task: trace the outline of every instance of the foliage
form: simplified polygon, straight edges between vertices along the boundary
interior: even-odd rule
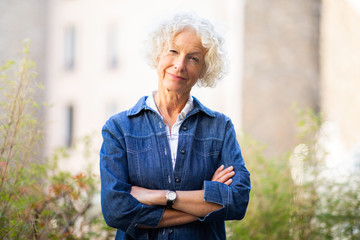
[[[262,239],[360,239],[360,182],[359,175],[350,175],[344,180],[334,178],[326,173],[325,161],[327,154],[324,148],[320,143],[321,128],[323,120],[321,114],[317,114],[310,109],[298,111],[299,123],[298,121],[299,137],[302,143],[295,147],[291,153],[274,159],[269,159],[263,155],[264,146],[262,146],[248,136],[242,136],[240,140],[246,159],[247,166],[251,174],[252,186],[248,210],[244,220],[227,223],[228,239],[249,239],[253,240]]]
[[[246,239],[250,240],[257,239],[289,239],[290,235],[289,231],[292,206],[292,183],[289,170],[284,159],[267,159],[263,154],[264,146],[253,140],[248,136],[243,136],[242,141],[243,155],[247,157],[246,165],[251,174],[251,179],[252,189],[250,195],[250,200],[245,219],[239,222],[235,221],[227,223],[228,231],[228,238],[231,240]]]
[[[35,89],[43,87],[35,82],[36,78],[35,65],[28,57],[29,42],[25,42],[22,60],[18,63],[11,61],[0,67],[0,188],[0,239],[100,239],[108,237],[112,232],[104,223],[101,216],[89,217],[88,213],[92,206],[93,199],[96,195],[99,177],[92,174],[90,170],[73,175],[68,172],[58,170],[57,161],[62,158],[68,156],[68,149],[60,148],[45,162],[40,161],[37,151],[41,146],[42,133],[40,124],[35,115],[40,106],[34,99]]]
[[[24,48],[24,58],[18,63],[11,61],[0,67],[0,233],[0,239],[114,239],[114,231],[105,224],[101,214],[93,216],[89,213],[96,195],[99,178],[89,170],[74,175],[68,172],[60,171],[57,164],[59,160],[69,156],[69,149],[60,148],[45,162],[40,161],[38,151],[41,146],[42,133],[40,124],[36,117],[36,111],[42,106],[33,99],[36,89],[44,87],[36,82],[35,64],[28,57],[28,42]],[[260,239],[360,239],[360,182],[359,175],[350,175],[342,182],[325,175],[326,169],[324,163],[327,154],[318,139],[321,132],[322,116],[310,110],[299,111],[299,136],[302,142],[289,153],[277,158],[269,159],[262,153],[265,147],[244,134],[240,140],[248,168],[251,172],[252,188],[248,210],[244,220],[226,223],[229,240],[245,239],[253,240]],[[82,140],[85,160],[92,156],[90,138],[86,137]]]

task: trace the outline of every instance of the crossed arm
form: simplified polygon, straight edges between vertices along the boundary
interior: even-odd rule
[[[204,217],[211,212],[221,208],[221,205],[204,201],[204,190],[195,190],[193,191],[177,191],[177,198],[171,209],[166,209],[157,227],[163,227],[174,226],[189,223],[195,221],[200,217]],[[167,190],[152,190],[136,186],[132,186],[130,194],[140,202],[146,205],[166,205],[166,197],[165,197]],[[222,164],[215,172],[211,180],[219,182],[229,185],[232,183],[232,178],[235,174],[232,166],[225,168]]]

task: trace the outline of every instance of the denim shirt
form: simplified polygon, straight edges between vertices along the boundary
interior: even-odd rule
[[[241,220],[244,216],[248,205],[250,189],[250,175],[246,168],[231,120],[223,114],[212,111],[201,104],[198,100],[194,97],[194,107],[187,115],[180,128],[176,164],[173,170],[169,145],[164,124],[160,116],[145,103],[147,97],[142,97],[134,107],[111,117],[105,124],[102,130],[103,142],[100,153],[101,195],[101,203],[104,219],[108,225],[117,229],[116,239],[174,239],[199,240],[226,239],[224,220]],[[130,194],[131,186],[138,186],[150,189],[182,191],[204,189],[204,201],[220,204],[222,208],[212,212],[194,222],[172,227],[156,228],[165,210],[165,206],[148,206],[139,202]],[[215,170],[222,165],[234,167],[235,175],[230,186],[211,180]],[[150,227],[150,229],[137,227],[138,225]]]

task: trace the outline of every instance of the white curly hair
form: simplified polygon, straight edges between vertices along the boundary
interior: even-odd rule
[[[151,33],[150,36],[148,58],[150,65],[156,68],[158,64],[159,57],[163,50],[165,43],[169,44],[177,34],[186,28],[190,28],[194,30],[200,39],[204,48],[207,50],[205,57],[205,62],[203,68],[203,77],[197,80],[197,86],[208,87],[214,87],[217,81],[223,78],[226,72],[227,66],[227,61],[224,46],[224,38],[214,30],[214,26],[209,21],[194,14],[187,13],[187,14],[176,15],[172,20],[165,22],[158,27],[158,29]]]

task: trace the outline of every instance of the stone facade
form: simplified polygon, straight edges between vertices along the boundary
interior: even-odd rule
[[[101,145],[101,129],[106,120],[114,113],[131,108],[141,96],[148,95],[157,88],[157,77],[155,69],[150,68],[145,60],[146,47],[144,43],[147,39],[148,33],[160,22],[180,12],[194,12],[212,21],[224,33],[228,47],[232,51],[229,57],[235,69],[213,89],[196,87],[192,93],[205,105],[212,109],[220,111],[231,117],[235,125],[239,127],[241,118],[240,107],[241,97],[240,93],[242,61],[242,47],[241,42],[242,36],[243,1],[235,0],[204,0],[198,1],[186,0],[176,1],[169,5],[167,0],[138,1],[124,0],[120,1],[80,0],[65,1],[61,0],[51,0],[48,5],[49,17],[47,54],[48,58],[47,80],[48,84],[47,93],[47,99],[53,106],[47,113],[48,124],[46,131],[46,151],[48,156],[54,147],[64,145],[70,146],[78,139],[86,135],[93,133],[94,144],[98,149]],[[80,170],[86,163],[81,163],[81,156],[65,159],[61,165],[76,171]],[[109,56],[115,57],[113,63],[109,65]],[[97,158],[92,165],[98,167]],[[66,59],[71,60],[66,64]]]
[[[44,82],[45,75],[46,51],[46,31],[47,23],[46,19],[47,15],[46,12],[47,0],[29,0],[25,1],[19,0],[2,0],[0,3],[0,10],[1,14],[0,19],[0,64],[4,64],[7,60],[13,60],[17,56],[21,56],[22,45],[24,40],[28,38],[31,42],[30,51],[30,56],[37,64],[36,68],[38,73],[38,80]]]
[[[324,139],[327,143],[329,154],[329,162],[339,170],[346,172],[360,170],[360,63],[360,19],[359,2],[351,0],[344,1],[334,0],[323,0],[321,42],[321,64],[322,68],[321,79],[321,106],[327,121],[324,127],[325,134]]]
[[[156,88],[156,74],[145,64],[143,41],[152,24],[172,13],[191,10],[211,20],[223,28],[231,63],[230,74],[213,89],[194,89],[194,93],[206,106],[225,113],[233,119],[236,129],[240,129],[262,143],[268,145],[266,154],[275,155],[290,150],[297,144],[296,114],[292,104],[297,103],[301,109],[307,107],[323,112],[331,126],[329,132],[336,140],[328,145],[337,152],[335,159],[350,153],[350,159],[360,158],[359,124],[360,120],[360,58],[360,30],[360,13],[355,11],[353,0],[226,0],[197,1],[183,0],[171,6],[166,5],[166,0],[141,1],[142,9],[138,8],[138,3],[128,0],[121,1],[75,0],[71,1],[55,0],[1,0],[0,5],[0,64],[14,57],[14,53],[20,53],[22,39],[31,38],[31,57],[37,63],[38,79],[46,84],[46,92],[39,92],[39,101],[45,100],[55,106],[43,113],[40,118],[48,120],[46,142],[47,156],[53,147],[63,145],[67,138],[69,115],[73,118],[72,129],[75,139],[96,130],[97,145],[101,142],[98,130],[109,115],[129,107],[142,95]],[[66,34],[74,27],[74,65],[70,70],[64,66]],[[115,65],[108,66],[109,38],[111,34],[116,35],[114,48],[112,53],[116,58]],[[204,8],[205,1],[208,7]]]
[[[24,46],[24,40],[28,39],[30,41],[29,56],[36,64],[35,69],[37,73],[36,81],[45,85],[47,56],[46,52],[47,24],[47,0],[0,0],[0,66],[1,66],[10,60],[19,60],[22,56],[22,50]],[[35,99],[40,103],[45,102],[45,91],[40,90],[36,94]],[[39,121],[45,121],[45,113],[44,109],[41,109],[37,112]],[[43,153],[41,149],[37,152]]]
[[[294,147],[297,141],[296,124],[296,115],[292,107],[297,102],[300,108],[310,107],[319,111],[319,88],[320,80],[319,51],[320,17],[321,5],[319,0],[250,0],[245,3],[244,49],[243,102],[243,128],[245,133],[249,134],[255,139],[267,145],[267,154],[273,155],[281,153]]]

